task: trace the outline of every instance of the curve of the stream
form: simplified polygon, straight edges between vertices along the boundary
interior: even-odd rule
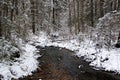
[[[93,67],[89,66],[89,63],[82,59],[77,57],[77,56],[73,55],[75,54],[74,52],[63,48],[56,47],[50,46],[52,47],[45,47],[43,48],[39,46],[36,47],[39,49],[40,52],[38,53],[43,56],[39,58],[38,59],[39,63],[40,61],[39,68],[36,72],[32,73],[34,74],[23,79],[19,79],[22,80],[41,80],[39,79],[46,80],[120,80],[120,75],[116,75],[116,74],[110,72],[106,72],[101,70],[94,70]]]

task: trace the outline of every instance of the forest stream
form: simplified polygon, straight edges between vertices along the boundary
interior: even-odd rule
[[[96,70],[92,68],[94,67],[89,66],[89,62],[87,62],[81,58],[78,57],[73,54],[75,54],[74,52],[63,48],[56,47],[50,46],[52,47],[45,47],[43,48],[39,46],[36,47],[38,48],[40,52],[38,53],[42,55],[42,57],[38,58],[39,63],[40,61],[39,68],[35,73],[34,71],[33,75],[26,77],[23,79],[18,79],[21,80],[120,80],[120,75],[115,74],[115,73],[103,71],[104,70]]]

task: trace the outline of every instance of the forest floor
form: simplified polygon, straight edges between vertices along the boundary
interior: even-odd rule
[[[38,48],[40,52],[38,53],[43,56],[39,58],[38,59],[39,63],[40,61],[39,67],[37,71],[33,73],[33,75],[26,77],[22,79],[22,78],[19,80],[120,80],[120,76],[111,72],[107,72],[100,70],[94,70],[93,67],[89,66],[89,62],[84,61],[83,59],[78,57],[73,54],[76,54],[72,51],[68,50],[64,48],[54,47],[50,46],[52,47],[43,47],[43,48],[39,46]]]

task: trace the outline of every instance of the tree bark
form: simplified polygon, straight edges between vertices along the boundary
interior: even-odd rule
[[[116,43],[115,47],[120,48],[120,32],[119,32],[117,44]]]

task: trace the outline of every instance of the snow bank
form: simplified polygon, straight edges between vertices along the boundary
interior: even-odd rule
[[[34,46],[27,44],[23,47],[22,47],[24,52],[22,54],[19,59],[18,57],[14,62],[4,62],[0,63],[0,79],[3,80],[11,80],[12,78],[17,79],[21,77],[28,76],[26,75],[31,75],[33,71],[35,71],[37,69],[38,65],[38,61],[36,60],[39,56],[35,54],[36,48]]]
[[[119,63],[120,65],[119,59],[120,61],[120,53],[119,55],[120,49],[113,49],[109,51],[108,51],[104,49],[102,49],[100,53],[95,57],[97,57],[95,61],[94,59],[93,63],[92,61],[90,65],[97,67],[102,68],[108,71],[113,71],[119,73],[120,73],[120,67]]]

